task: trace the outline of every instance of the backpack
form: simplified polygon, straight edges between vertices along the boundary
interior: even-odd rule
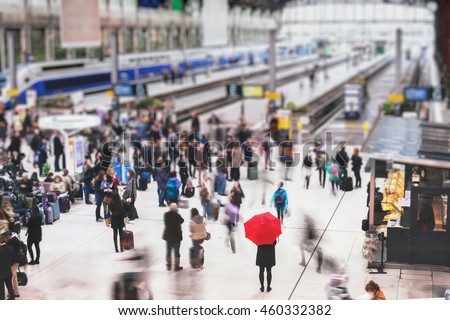
[[[166,193],[168,198],[171,199],[177,199],[178,197],[178,190],[176,186],[176,182],[172,180],[170,181],[168,181],[166,187]]]
[[[278,190],[274,200],[276,208],[277,207],[283,207],[285,203],[285,200],[283,195],[281,191],[282,190]]]
[[[28,264],[27,255],[27,245],[22,241],[20,241],[19,251],[17,253],[17,261],[19,264],[19,266],[24,266]]]

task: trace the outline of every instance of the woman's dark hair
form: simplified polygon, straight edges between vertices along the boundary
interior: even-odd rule
[[[191,218],[193,218],[198,215],[200,215],[200,214],[197,208],[192,208],[191,211]]]
[[[171,171],[169,174],[169,178],[176,177],[177,175],[176,171]]]
[[[33,172],[31,175],[30,179],[33,180],[38,180],[38,177],[37,172]]]
[[[113,192],[112,195],[111,201],[109,205],[109,209],[112,215],[116,216],[120,216],[123,207],[123,203],[121,198],[119,194],[117,192]]]
[[[67,176],[69,173],[67,169],[64,169],[63,172],[63,176]]]
[[[129,177],[130,179],[135,178],[136,178],[136,174],[134,170],[133,169],[129,169],[128,174],[129,172]]]
[[[48,178],[52,178],[53,176],[53,172],[49,172],[46,177]]]
[[[99,171],[99,172],[96,178],[103,180],[105,174],[103,170]]]
[[[380,290],[380,288],[378,284],[371,280],[371,281],[368,282],[365,287],[366,292],[371,292],[378,293]]]
[[[106,178],[107,182],[112,183],[113,182],[113,178],[110,174],[106,174]]]

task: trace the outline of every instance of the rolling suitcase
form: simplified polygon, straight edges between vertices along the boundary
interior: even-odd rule
[[[53,212],[53,208],[51,204],[47,203],[44,209],[45,220],[45,224],[53,224],[54,218]]]
[[[146,177],[142,175],[141,175],[138,180],[138,190],[142,191],[146,191],[148,187],[148,182]]]
[[[204,249],[200,249],[197,259],[195,258],[194,253],[194,248],[192,247],[191,246],[189,250],[190,264],[192,268],[196,268],[197,266],[197,260],[198,258],[198,262],[202,265],[204,264]]]
[[[125,250],[129,250],[134,248],[134,236],[132,231],[128,230],[124,230],[123,232],[123,236],[121,242],[121,247],[125,249]]]
[[[353,189],[353,181],[352,177],[346,177],[341,180],[342,181],[344,181],[341,184],[341,190],[346,192],[354,190]]]
[[[46,196],[47,200],[47,202],[49,202],[54,203],[58,201],[58,197],[56,193],[54,192],[47,192]]]
[[[49,203],[53,210],[53,221],[56,221],[60,219],[60,209],[59,202],[57,201],[54,203]]]
[[[70,201],[69,196],[66,196],[62,197],[58,197],[60,198],[58,200],[59,204],[60,213],[66,213],[70,210],[71,206],[71,202]]]
[[[247,170],[247,176],[248,180],[258,180],[258,167],[256,166],[249,166]]]

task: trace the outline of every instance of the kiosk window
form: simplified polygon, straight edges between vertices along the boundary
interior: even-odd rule
[[[446,231],[447,213],[447,196],[441,196],[425,194],[420,194],[418,200],[417,225],[421,231],[427,231],[444,232]]]

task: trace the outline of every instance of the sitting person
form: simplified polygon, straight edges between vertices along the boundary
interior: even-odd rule
[[[49,172],[44,180],[44,182],[53,182],[53,173],[51,172]]]
[[[76,182],[74,178],[70,175],[67,169],[64,169],[62,178],[66,185],[66,189],[73,195],[75,195],[80,189],[81,188],[79,183]]]
[[[59,195],[66,192],[67,190],[65,182],[62,179],[59,175],[56,175],[54,179],[49,188],[49,189],[51,192],[55,192],[58,196]]]
[[[28,177],[28,175],[24,174],[19,182],[19,191],[24,194],[27,195],[31,194],[33,187],[33,183]]]

